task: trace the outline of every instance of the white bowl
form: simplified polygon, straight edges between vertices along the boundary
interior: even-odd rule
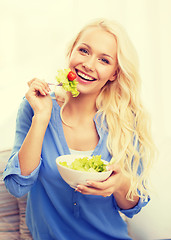
[[[60,174],[64,181],[69,184],[72,188],[76,188],[78,184],[87,185],[87,181],[89,180],[96,181],[103,181],[105,180],[111,175],[112,171],[98,172],[90,172],[74,170],[67,167],[62,166],[62,165],[58,163],[61,162],[65,161],[69,164],[77,158],[79,158],[88,157],[84,155],[61,155],[63,156],[59,156],[56,160],[56,163]],[[104,160],[101,160],[105,163],[108,164],[108,162]]]

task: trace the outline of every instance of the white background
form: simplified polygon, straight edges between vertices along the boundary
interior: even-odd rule
[[[162,239],[171,238],[171,208],[170,204],[171,200],[170,185],[171,181],[170,174],[171,159],[170,155],[171,141],[171,73],[171,0],[60,0],[0,0],[0,114],[0,151],[11,149],[14,140],[15,120],[18,107],[27,89],[27,82],[36,76],[49,82],[55,81],[56,70],[65,67],[65,51],[68,43],[83,25],[95,18],[103,17],[116,20],[125,26],[131,39],[136,47],[140,61],[140,69],[142,80],[142,97],[144,104],[150,113],[152,121],[152,130],[155,142],[159,150],[159,158],[154,167],[152,173],[152,182],[154,186],[152,194],[152,200],[145,209],[130,221],[130,227],[136,236],[136,239]]]

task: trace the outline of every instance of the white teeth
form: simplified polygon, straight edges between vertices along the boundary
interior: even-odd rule
[[[93,80],[95,79],[88,76],[81,72],[76,73],[81,77],[87,80]]]

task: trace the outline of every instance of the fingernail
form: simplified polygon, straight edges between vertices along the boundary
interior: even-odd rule
[[[91,187],[92,183],[93,182],[88,181],[87,180],[87,185],[90,185]]]
[[[74,189],[78,192],[80,192],[82,191],[78,189],[78,188]]]
[[[79,193],[80,192],[83,190],[83,187],[79,185],[78,185],[76,189]]]

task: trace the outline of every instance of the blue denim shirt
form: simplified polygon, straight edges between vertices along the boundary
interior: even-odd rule
[[[24,98],[19,108],[16,123],[16,130],[15,141],[12,153],[4,172],[4,178],[5,184],[10,193],[17,197],[20,197],[28,193],[26,216],[26,222],[32,235],[35,240],[93,240],[98,240],[131,239],[128,235],[126,224],[120,215],[120,211],[128,217],[132,218],[134,214],[138,213],[147,202],[140,200],[134,208],[125,210],[118,207],[113,195],[107,197],[88,195],[84,195],[76,191],[72,188],[61,178],[56,165],[56,158],[61,155],[71,154],[64,135],[60,113],[60,107],[54,99],[51,118],[44,137],[40,162],[39,166],[28,176],[21,175],[18,154],[20,148],[24,140],[31,125],[33,115],[33,111],[27,100]],[[103,159],[110,161],[111,156],[107,149],[106,144],[108,133],[106,128],[101,128],[97,121],[95,121],[97,131],[99,135],[99,141],[92,155],[101,155]]]

